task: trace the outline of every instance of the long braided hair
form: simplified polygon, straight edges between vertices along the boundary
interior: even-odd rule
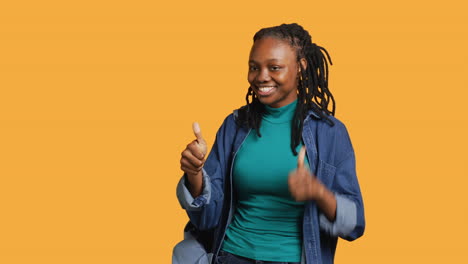
[[[330,125],[334,125],[333,121],[329,118],[329,115],[335,116],[335,100],[328,88],[328,65],[327,60],[332,64],[331,59],[327,51],[323,48],[313,43],[310,34],[301,26],[295,23],[290,24],[283,24],[279,26],[260,29],[253,37],[254,44],[257,40],[267,37],[272,37],[283,40],[288,41],[291,46],[295,48],[297,56],[297,61],[301,67],[297,91],[298,103],[293,117],[291,129],[291,148],[294,154],[297,155],[296,148],[301,142],[303,123],[308,111],[311,110]],[[265,107],[259,100],[250,86],[246,96],[247,105],[238,110],[238,125],[256,130],[258,136],[261,137],[260,128],[262,117],[265,111]],[[306,59],[307,63],[305,70],[300,62],[302,58]],[[328,109],[331,102],[332,110]]]

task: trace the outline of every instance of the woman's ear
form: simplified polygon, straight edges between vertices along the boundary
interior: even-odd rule
[[[300,62],[301,66],[302,69],[305,70],[307,69],[307,62],[305,58],[301,58],[299,62]]]

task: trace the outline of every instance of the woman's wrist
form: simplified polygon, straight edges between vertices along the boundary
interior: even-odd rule
[[[188,188],[193,198],[195,198],[202,194],[202,189],[203,182],[202,177],[202,171],[199,171],[196,175],[188,174],[189,173],[186,174],[188,183]]]
[[[322,183],[315,179],[315,183],[312,183],[309,187],[309,194],[308,196],[310,197],[309,200],[313,200],[317,202],[318,202],[321,200],[323,200],[323,198],[326,188]]]
[[[322,212],[323,212],[330,221],[334,221],[336,214],[336,199],[334,193],[327,188],[326,187],[326,186],[319,182],[315,193],[315,197],[313,198]]]

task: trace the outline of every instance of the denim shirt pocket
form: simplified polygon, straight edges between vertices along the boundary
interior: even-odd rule
[[[336,170],[336,167],[332,165],[327,163],[320,159],[318,163],[318,173],[317,178],[329,189],[330,189],[334,181],[335,174]]]

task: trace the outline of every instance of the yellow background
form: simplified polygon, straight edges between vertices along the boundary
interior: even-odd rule
[[[467,6],[463,0],[425,1],[394,0],[310,1],[175,1],[3,1],[0,5],[0,263],[169,263],[173,245],[182,239],[182,230],[188,218],[176,200],[175,187],[181,173],[179,166],[180,152],[192,139],[191,122],[198,121],[209,144],[213,142],[215,133],[225,116],[244,103],[248,55],[254,33],[260,28],[296,21],[310,31],[314,41],[329,51],[335,64],[331,66],[330,87],[337,101],[337,117],[347,124],[356,152],[358,173],[365,204],[367,227],[365,235],[354,243],[340,241],[335,263],[467,263],[468,259],[468,167],[468,112],[467,107],[468,91],[468,31]]]

